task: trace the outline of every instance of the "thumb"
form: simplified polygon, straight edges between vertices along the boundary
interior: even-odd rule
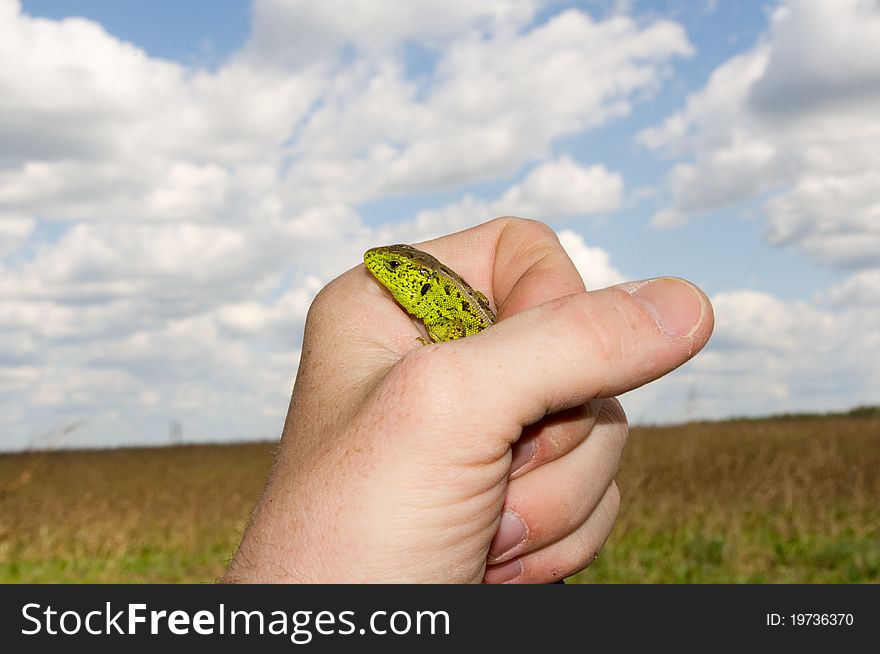
[[[594,398],[615,396],[638,387],[664,375],[693,357],[707,342],[714,324],[712,307],[706,295],[692,284],[677,278],[658,278],[645,281],[628,283],[593,292],[576,293],[553,300],[503,320],[484,333],[453,343],[460,351],[448,353],[479,364],[468,366],[470,381],[484,392],[461,398],[462,403],[474,402],[473,412],[489,413],[485,407],[495,407],[491,418],[496,426],[501,415],[521,426],[534,423],[546,414],[582,404]]]

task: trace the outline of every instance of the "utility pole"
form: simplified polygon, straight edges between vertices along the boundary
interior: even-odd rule
[[[169,432],[171,445],[178,446],[182,444],[182,424],[180,420],[172,419],[169,425]]]

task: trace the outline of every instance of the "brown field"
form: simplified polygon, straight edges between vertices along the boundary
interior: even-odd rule
[[[599,560],[577,579],[583,583],[608,582],[712,583],[717,582],[880,582],[880,416],[870,411],[864,415],[767,419],[633,429],[618,479],[623,499],[619,521]],[[223,572],[261,488],[272,457],[273,445],[261,444],[70,452],[0,455],[0,582],[212,582]]]

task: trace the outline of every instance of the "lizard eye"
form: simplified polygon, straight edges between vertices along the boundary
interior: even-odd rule
[[[397,260],[393,259],[386,261],[386,267],[387,267],[392,270],[396,269],[400,264],[401,263]]]

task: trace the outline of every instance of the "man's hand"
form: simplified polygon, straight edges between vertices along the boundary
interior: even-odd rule
[[[307,321],[300,366],[278,456],[268,483],[225,580],[263,582],[551,582],[583,569],[591,562],[609,534],[617,514],[619,497],[614,478],[627,433],[626,419],[614,396],[660,377],[690,359],[708,340],[714,320],[707,296],[685,281],[669,278],[630,283],[590,293],[551,230],[538,222],[504,218],[420,246],[460,273],[475,289],[485,291],[498,308],[498,323],[482,333],[461,340],[422,346],[416,339],[422,332],[361,265],[330,283],[313,302]]]

